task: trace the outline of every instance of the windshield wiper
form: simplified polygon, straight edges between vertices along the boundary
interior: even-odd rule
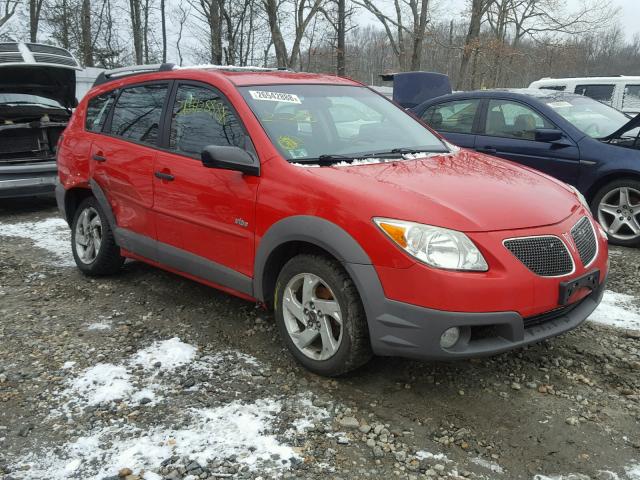
[[[317,158],[295,159],[291,160],[295,163],[308,164],[323,164],[327,165],[343,161],[350,162],[354,161],[358,157],[341,155],[339,154],[321,154]]]

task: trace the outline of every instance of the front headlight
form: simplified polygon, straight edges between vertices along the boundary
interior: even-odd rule
[[[576,188],[574,186],[568,185],[571,188],[578,198],[580,202],[585,209],[590,212],[591,210],[589,205],[586,199],[582,193]]]
[[[471,240],[463,233],[453,230],[406,221],[382,218],[374,218],[373,220],[380,229],[400,247],[412,256],[429,265],[438,268],[455,270],[488,271],[488,266],[483,256]]]

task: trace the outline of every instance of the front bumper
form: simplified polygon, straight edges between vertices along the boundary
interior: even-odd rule
[[[0,198],[9,198],[50,194],[54,192],[57,175],[57,166],[55,160],[28,164],[0,166]]]
[[[525,319],[515,312],[465,313],[438,311],[386,299],[386,312],[379,315],[369,324],[373,336],[372,341],[376,354],[383,355],[436,360],[448,360],[497,354],[562,334],[579,326],[595,309],[601,301],[606,283],[602,282],[599,287],[586,297],[576,303],[545,314]],[[450,327],[459,327],[462,333],[461,338],[453,348],[445,349],[440,346],[440,336]]]

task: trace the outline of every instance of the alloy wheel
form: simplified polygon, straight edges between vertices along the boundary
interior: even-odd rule
[[[295,346],[306,356],[315,360],[327,360],[336,354],[342,341],[343,331],[343,317],[341,309],[336,297],[328,284],[315,274],[307,273],[302,273],[293,277],[287,284],[284,290],[283,301],[283,311],[284,323],[288,333]]]
[[[598,220],[603,227],[612,238],[619,240],[633,240],[640,237],[640,221],[638,217],[640,214],[640,191],[630,187],[619,187],[611,190],[602,198],[598,206]]]
[[[100,217],[96,209],[92,207],[87,207],[81,213],[77,220],[75,232],[75,247],[78,258],[85,264],[90,264],[95,260],[99,253],[102,242],[102,226]]]

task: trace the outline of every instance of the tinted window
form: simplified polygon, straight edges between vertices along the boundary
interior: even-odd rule
[[[110,108],[114,100],[114,96],[112,92],[106,94],[97,96],[89,100],[88,104],[85,124],[85,128],[90,131],[101,132]]]
[[[575,93],[586,96],[610,105],[612,101],[614,90],[614,85],[606,85],[577,85],[575,89]]]
[[[566,87],[567,86],[562,85],[559,85],[555,86],[543,86],[539,88],[541,89],[548,90],[561,91],[565,91]]]
[[[163,105],[167,91],[167,85],[143,85],[124,89],[116,102],[111,125],[111,133],[118,136],[131,140],[151,145],[155,145],[157,141],[162,110]]]
[[[624,93],[623,102],[623,109],[633,109],[636,111],[640,112],[640,85],[626,85]]]
[[[531,140],[535,140],[535,130],[538,128],[555,128],[552,124],[526,105],[515,102],[504,100],[491,100],[489,103],[485,130],[487,135]]]
[[[480,102],[478,99],[469,99],[444,103],[433,106],[429,108],[424,112],[423,117],[426,123],[436,130],[447,132],[462,133],[472,133],[475,116]]]
[[[212,145],[245,147],[245,134],[236,116],[223,99],[214,91],[205,87],[186,85],[180,85],[177,91],[172,113],[172,120],[170,134],[170,148],[180,153],[191,156],[199,157],[205,146]]]

